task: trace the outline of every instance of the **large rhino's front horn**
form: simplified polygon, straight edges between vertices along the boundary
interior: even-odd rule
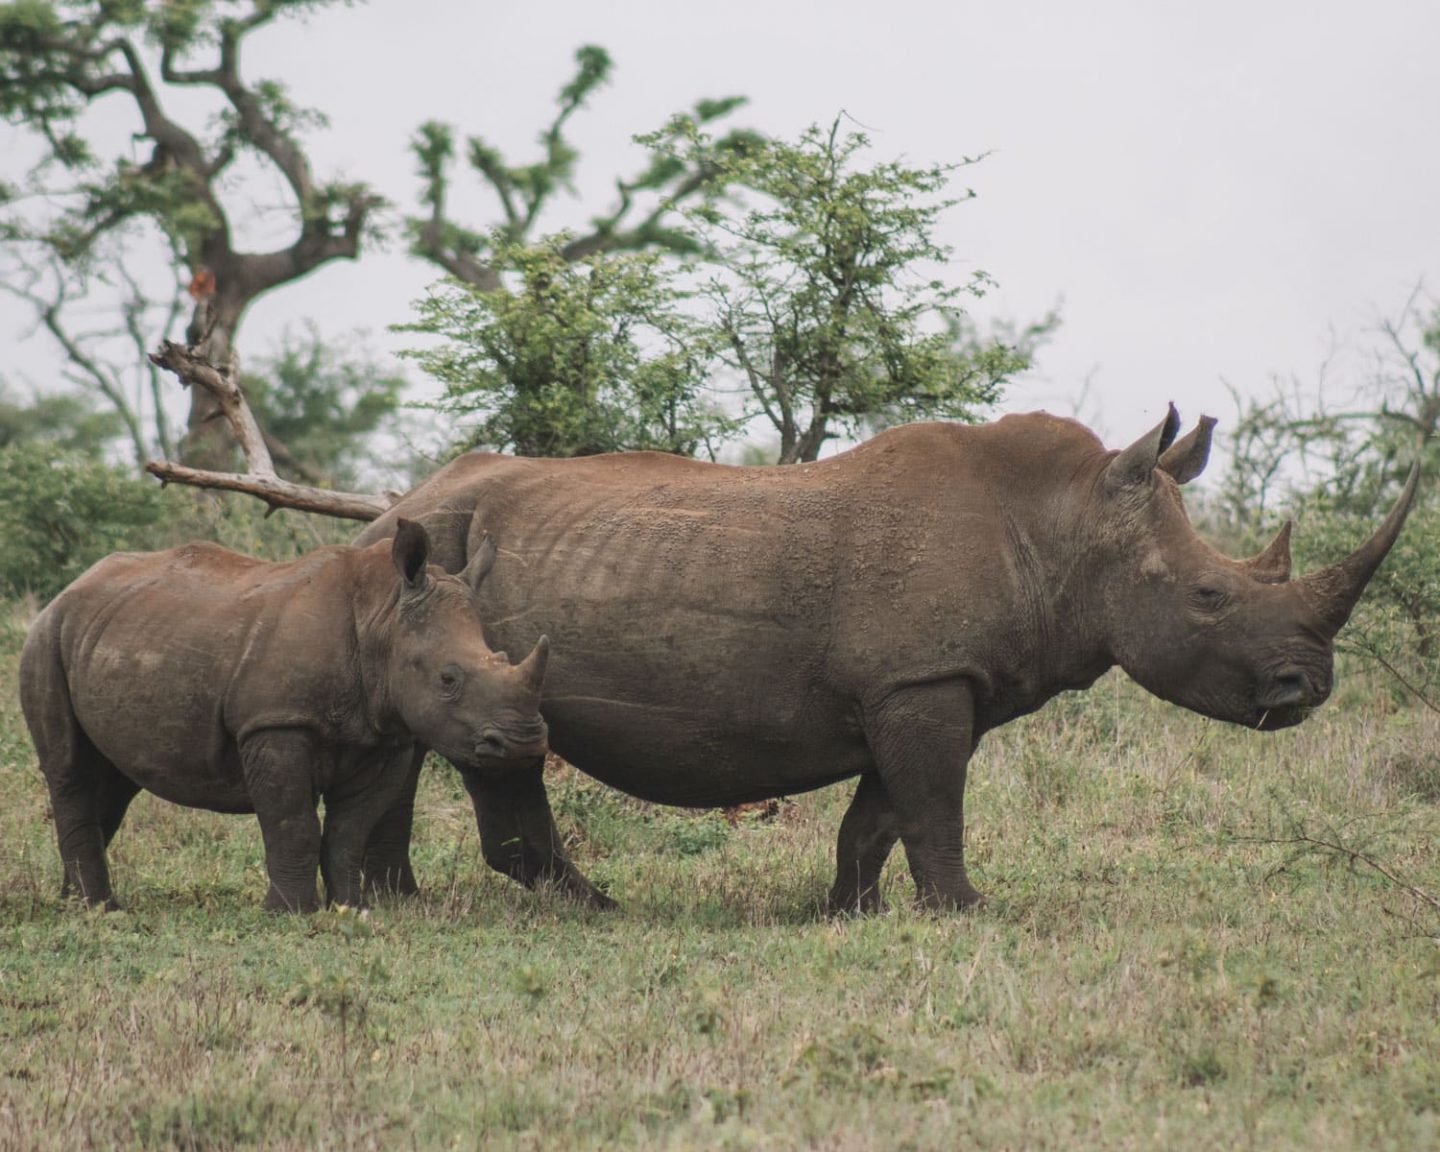
[[[1417,457],[1403,490],[1386,519],[1370,539],[1340,562],[1305,576],[1296,582],[1303,595],[1324,621],[1332,636],[1345,624],[1369,581],[1395,543],[1413,502],[1420,473],[1420,461]]]

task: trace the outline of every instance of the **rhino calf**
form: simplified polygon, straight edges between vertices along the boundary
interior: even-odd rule
[[[331,903],[360,905],[365,844],[380,816],[412,787],[416,744],[439,751],[467,775],[534,763],[546,753],[546,727],[537,709],[549,644],[544,636],[518,667],[486,646],[473,594],[494,560],[494,547],[481,547],[458,577],[428,566],[429,540],[423,527],[402,519],[393,541],[369,548],[331,547],[290,563],[264,563],[209,544],[192,544],[156,554],[113,554],[82,575],[41,613],[29,633],[21,658],[21,702],[50,794],[64,874],[63,892],[114,908],[105,852],[134,796],[142,788],[177,804],[223,812],[255,812],[262,830],[269,881],[266,908],[304,912],[317,909],[317,864]],[[323,831],[316,802],[324,797]]]

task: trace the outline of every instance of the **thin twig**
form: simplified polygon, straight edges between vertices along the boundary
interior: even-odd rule
[[[1403,879],[1388,867],[1366,853],[1337,842],[1315,837],[1303,832],[1286,837],[1234,837],[1237,842],[1303,847],[1327,851],[1343,857],[1353,865],[1357,863],[1366,865],[1399,889],[1412,896],[1434,910],[1440,911],[1440,899]]]

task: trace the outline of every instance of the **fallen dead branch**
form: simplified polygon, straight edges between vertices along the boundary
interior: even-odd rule
[[[214,397],[232,430],[244,456],[247,470],[243,473],[208,471],[168,461],[150,461],[145,469],[164,483],[172,482],[202,488],[242,492],[265,502],[269,510],[288,508],[368,522],[382,515],[394,501],[392,496],[336,491],[290,482],[277,474],[268,445],[231,370],[221,370],[206,357],[202,347],[188,347],[167,340],[149,357],[154,364],[174,374],[183,386],[202,388]]]

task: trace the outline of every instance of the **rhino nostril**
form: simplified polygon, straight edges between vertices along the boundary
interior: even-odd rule
[[[491,732],[483,735],[478,743],[477,750],[481,755],[496,756],[502,756],[506,753],[507,747],[506,743],[502,737],[496,733]]]
[[[1271,707],[1295,705],[1306,702],[1311,694],[1309,683],[1304,676],[1298,673],[1288,673],[1276,677],[1271,694]]]

